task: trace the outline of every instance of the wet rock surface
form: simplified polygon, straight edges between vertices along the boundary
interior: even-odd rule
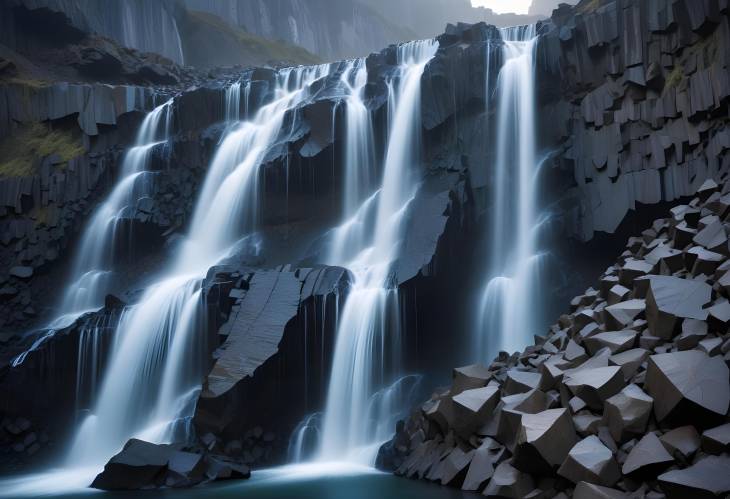
[[[720,233],[727,234],[728,207],[713,201],[730,193],[730,181],[725,177],[684,205],[672,209],[669,217],[656,220],[640,238],[630,238],[623,254],[599,279],[604,282],[620,279],[625,265],[648,264],[646,272],[632,274],[618,293],[614,286],[591,288],[571,302],[571,312],[561,316],[544,337],[536,337],[535,345],[512,355],[502,352],[490,366],[469,366],[455,369],[451,387],[438,392],[399,426],[394,442],[398,441],[398,459],[389,462],[395,474],[432,480],[453,448],[459,449],[461,477],[448,482],[451,486],[480,491],[487,496],[528,497],[551,497],[561,494],[578,497],[720,497],[730,492],[727,480],[730,434],[730,356],[727,324],[712,312],[727,303],[728,295],[721,282],[730,264],[730,245],[722,238],[721,258],[709,273],[697,273],[691,253],[697,242],[676,240],[677,226],[698,227],[711,216],[723,221]],[[469,390],[460,391],[466,381],[485,385],[495,396],[487,413],[447,411],[440,417],[433,407],[454,407]],[[685,258],[672,267],[654,259],[656,247],[665,246],[664,255],[677,252]],[[531,373],[539,377],[536,383],[528,382]],[[687,342],[695,334],[703,340]],[[623,304],[629,312],[616,313]]]
[[[121,451],[111,458],[102,471],[92,482],[91,487],[103,490],[136,490],[143,489],[188,487],[211,481],[235,479],[245,479],[250,477],[250,468],[240,460],[208,452],[205,448],[185,448],[180,445],[172,445],[156,444],[136,439],[130,439]]]

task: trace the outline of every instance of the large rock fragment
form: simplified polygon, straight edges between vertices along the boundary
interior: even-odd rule
[[[487,383],[493,374],[484,366],[476,364],[453,369],[451,394],[456,395],[465,390],[484,387]]]
[[[658,477],[659,485],[669,499],[715,499],[730,491],[730,457],[724,456],[709,456],[684,469],[668,471]]]
[[[174,450],[167,446],[162,446],[136,439],[130,439],[120,452],[111,458],[102,471],[94,480],[90,487],[106,490],[136,490],[144,487],[159,486],[165,482],[163,476],[171,456]]]
[[[662,443],[669,452],[676,455],[677,453],[686,459],[692,455],[700,446],[700,436],[694,427],[690,425],[680,427],[676,428],[666,433],[659,438]]]
[[[659,422],[669,418],[678,423],[684,422],[707,427],[713,421],[726,415],[730,404],[730,386],[728,379],[730,375],[727,365],[719,356],[709,357],[703,352],[696,350],[683,351],[654,355],[649,358],[646,377],[645,387],[654,400],[654,414]]]
[[[573,499],[628,499],[630,494],[618,490],[585,482],[581,482],[576,485],[573,494]]]
[[[580,369],[566,376],[565,385],[575,395],[582,399],[592,408],[597,409],[601,409],[604,401],[620,391],[624,384],[621,368],[617,366]]]
[[[588,337],[584,341],[589,351],[593,354],[604,348],[608,348],[612,354],[619,353],[629,349],[633,347],[636,340],[637,331],[631,330],[623,330],[619,331],[613,331],[601,333]]]
[[[702,307],[710,301],[712,287],[704,282],[668,276],[651,276],[646,301],[646,316],[652,335],[665,339],[670,339],[678,328],[680,320],[688,318],[692,319],[705,320],[708,314]]]
[[[478,448],[474,452],[465,478],[462,485],[462,490],[473,491],[480,490],[483,486],[493,475],[496,467],[505,454],[505,448],[494,440],[490,438],[486,438]]]
[[[730,422],[717,427],[709,429],[702,433],[701,442],[702,448],[707,452],[713,454],[718,454],[730,451]]]
[[[546,410],[536,414],[527,414],[523,415],[516,443],[513,465],[520,470],[532,473],[550,473],[562,463],[577,440],[577,438],[569,411],[563,408]]]
[[[637,386],[632,384],[625,387],[622,391],[606,400],[604,414],[605,419],[612,437],[617,442],[623,442],[628,436],[644,433],[651,412],[653,399]]]
[[[654,433],[647,433],[630,451],[622,467],[622,473],[626,475],[634,473],[640,473],[655,474],[657,471],[665,468],[674,461],[673,457],[669,454],[658,438]]]
[[[496,384],[484,387],[466,390],[457,395],[452,398],[452,404],[453,426],[456,431],[467,438],[472,433],[482,425],[495,408],[499,400],[499,388]]]
[[[522,472],[515,468],[509,463],[505,461],[498,465],[491,479],[484,491],[483,495],[489,497],[523,498],[534,489],[534,483],[532,477],[528,474]]]
[[[591,435],[578,442],[570,451],[567,457],[558,470],[558,474],[575,483],[583,481],[604,486],[612,486],[618,481],[621,475],[617,464],[610,449],[603,444],[598,437]]]

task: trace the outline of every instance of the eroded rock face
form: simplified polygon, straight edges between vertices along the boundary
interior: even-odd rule
[[[443,406],[443,418],[416,414],[407,421],[399,441],[410,443],[395,474],[429,478],[429,470],[438,466],[456,444],[460,449],[459,471],[467,470],[462,489],[482,491],[486,495],[550,497],[561,495],[589,498],[618,498],[640,493],[650,497],[718,497],[730,492],[726,469],[730,442],[730,335],[722,310],[729,298],[722,282],[730,266],[730,247],[723,249],[721,258],[708,274],[696,273],[697,261],[691,257],[663,265],[655,248],[663,246],[662,254],[671,259],[677,249],[685,256],[695,247],[692,241],[675,242],[674,236],[682,223],[711,226],[713,216],[724,221],[730,214],[730,205],[717,202],[730,192],[730,181],[725,174],[719,184],[711,182],[687,205],[673,208],[669,218],[656,220],[641,238],[631,238],[619,260],[604,273],[598,290],[591,288],[571,301],[571,310],[531,346],[513,355],[502,353],[489,367],[456,369],[453,387],[464,383],[462,371],[481,373],[474,382],[487,386],[461,392],[488,390],[493,409],[486,413],[472,411],[468,416],[453,411],[448,387],[424,406],[424,411]],[[643,272],[621,273],[626,264]],[[472,459],[468,467],[463,464],[469,455]],[[724,240],[715,233],[711,241]],[[416,433],[427,438],[410,439]],[[465,428],[475,428],[469,435]]]

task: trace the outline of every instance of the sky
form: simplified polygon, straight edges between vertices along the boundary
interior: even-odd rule
[[[513,12],[519,14],[527,14],[530,5],[532,0],[471,0],[473,6],[482,6],[487,7],[498,13],[504,13]]]

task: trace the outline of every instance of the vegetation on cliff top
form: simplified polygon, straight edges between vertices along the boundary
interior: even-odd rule
[[[49,124],[36,122],[24,125],[12,135],[0,141],[0,177],[16,177],[33,175],[36,171],[36,166],[41,159],[54,154],[59,156],[61,164],[81,155],[85,152],[81,139],[80,134],[68,129],[52,128]]]

